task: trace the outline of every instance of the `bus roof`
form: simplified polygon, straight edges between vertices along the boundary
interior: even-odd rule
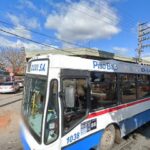
[[[33,70],[34,70],[34,74],[36,74],[40,68],[37,67],[35,70],[34,66],[32,71],[31,67],[32,69],[33,64],[39,66],[46,62],[45,60],[49,61],[50,63],[49,67],[47,62],[45,67],[49,68],[53,68],[68,69],[86,70],[93,71],[111,72],[122,73],[142,74],[150,74],[150,66],[137,64],[133,63],[129,63],[113,60],[97,60],[89,59],[78,57],[62,55],[54,55],[50,54],[50,55],[37,56],[32,58],[29,62],[28,74],[29,73],[33,73]]]

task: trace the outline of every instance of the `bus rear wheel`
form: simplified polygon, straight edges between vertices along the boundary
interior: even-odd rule
[[[99,146],[99,150],[110,150],[111,149],[115,142],[115,129],[114,125],[109,125],[105,130],[103,135]]]

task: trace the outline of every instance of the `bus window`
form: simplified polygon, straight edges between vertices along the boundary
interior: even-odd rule
[[[136,99],[136,75],[124,74],[122,74],[121,77],[121,91],[122,89],[121,95],[122,99],[122,103],[127,103],[133,101],[137,100]]]
[[[149,76],[143,75],[139,75],[138,78],[138,98],[142,98],[150,96],[150,80]]]
[[[58,130],[59,128],[58,123],[59,125],[58,116],[58,108],[59,110],[58,105],[58,84],[57,79],[56,81],[55,79],[51,81],[50,90],[50,95],[48,104],[46,117],[45,128],[45,140],[44,138],[45,144],[49,144],[57,139],[58,135]]]
[[[87,83],[86,79],[64,79],[63,82],[63,93],[64,111],[64,133],[65,133],[72,128],[84,117],[85,117],[87,109]]]
[[[92,109],[99,109],[112,106],[113,105],[117,103],[117,92],[116,87],[117,89],[116,82],[116,75],[111,73],[105,73],[95,72],[91,72],[91,101]]]
[[[42,131],[42,124],[43,120],[44,108],[46,98],[47,80],[45,79],[41,79],[29,77],[26,77],[25,92],[24,104],[24,108],[23,113],[24,113],[24,117],[33,134],[38,141],[39,142],[41,141]],[[38,127],[37,125],[38,123]]]

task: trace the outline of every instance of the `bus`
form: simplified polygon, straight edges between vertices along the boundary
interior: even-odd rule
[[[20,126],[20,134],[23,147],[26,150],[86,150],[109,150],[116,143],[120,143],[121,138],[146,123],[150,121],[150,66],[124,62],[113,60],[94,60],[72,56],[58,55],[53,55],[49,55],[37,56],[32,58],[28,63],[25,78],[24,98],[22,106],[22,120]]]
[[[9,75],[10,74],[0,69],[0,83],[2,83],[8,81],[10,77]]]

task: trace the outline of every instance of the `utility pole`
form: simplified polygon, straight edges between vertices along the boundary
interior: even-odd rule
[[[22,59],[23,63],[23,73],[25,73],[26,69],[26,58],[25,47],[23,45],[21,48],[21,54],[23,61]]]
[[[147,22],[143,23],[139,23],[138,26],[138,41],[137,56],[137,62],[140,63],[142,59],[141,57],[141,53],[142,53],[144,48],[146,48],[150,47],[150,44],[146,44],[148,43],[146,42],[150,40],[150,24]]]

